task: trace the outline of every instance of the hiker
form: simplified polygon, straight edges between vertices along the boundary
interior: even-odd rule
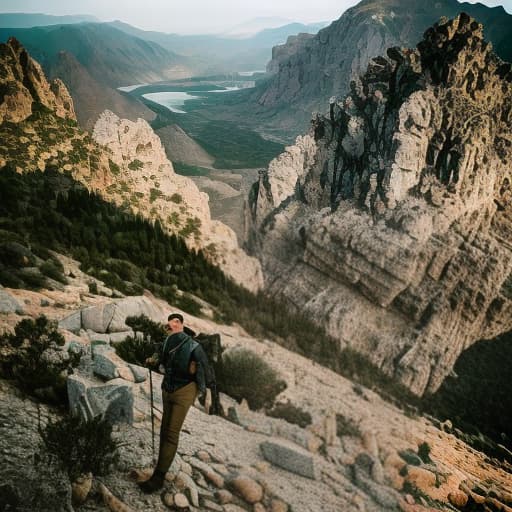
[[[180,431],[187,413],[198,395],[204,399],[207,387],[214,391],[216,386],[213,372],[210,367],[207,357],[200,344],[185,332],[183,316],[177,312],[168,316],[167,329],[170,333],[161,346],[159,352],[146,360],[147,364],[153,366],[162,365],[165,371],[162,388],[163,414],[161,424],[158,462],[151,477],[138,485],[144,493],[150,493],[162,488],[165,476],[174,459],[177,449]]]

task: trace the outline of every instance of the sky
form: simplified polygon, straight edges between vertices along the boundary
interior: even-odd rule
[[[279,17],[304,23],[324,21],[332,21],[339,18],[346,9],[356,4],[359,0],[199,0],[39,0],[0,0],[0,12],[28,12],[58,15],[75,14],[91,14],[103,21],[111,21],[117,19],[143,29],[188,34],[197,33],[221,33],[249,20],[256,17]],[[512,0],[479,0],[485,4],[491,6],[501,5],[512,14]]]

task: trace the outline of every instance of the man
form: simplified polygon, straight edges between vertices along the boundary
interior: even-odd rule
[[[184,332],[184,320],[182,314],[174,313],[168,316],[167,330],[171,333],[165,340],[157,354],[147,360],[149,365],[162,365],[164,369],[164,378],[162,384],[163,413],[160,432],[160,440],[158,462],[151,477],[138,485],[144,493],[150,493],[162,488],[166,473],[171,465],[175,456],[178,444],[180,431],[187,413],[198,394],[204,398],[207,387],[215,391],[215,378],[209,364],[205,353],[200,344]]]

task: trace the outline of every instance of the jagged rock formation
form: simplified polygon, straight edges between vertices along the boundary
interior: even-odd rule
[[[235,233],[221,222],[211,220],[207,195],[200,192],[192,180],[175,174],[159,139],[146,122],[140,119],[135,123],[120,119],[110,112],[104,113],[94,129],[94,140],[77,126],[72,99],[63,83],[57,80],[49,84],[40,66],[14,38],[0,46],[0,152],[0,168],[8,164],[20,172],[56,168],[69,173],[87,188],[99,193],[106,199],[150,219],[159,219],[165,229],[186,238],[188,245],[197,249],[202,248],[210,259],[241,284],[255,290],[261,286],[262,280],[260,265],[256,259],[249,257],[239,248]]]
[[[304,46],[307,41],[314,37],[314,34],[304,33],[301,33],[289,36],[285,44],[277,45],[272,48],[272,58],[268,63],[266,67],[267,73],[273,74],[278,72],[280,63],[283,62],[292,55],[298,52]]]
[[[208,203],[208,195],[199,191],[192,179],[176,174],[167,156],[160,140],[146,121],[140,119],[135,123],[125,119],[121,119],[111,112],[105,111],[97,122],[94,128],[93,137],[98,143],[110,149],[111,167],[116,174],[116,181],[104,192],[117,204],[129,204],[132,210],[154,220],[158,219],[163,227],[186,238],[188,245],[198,249],[202,248],[209,258],[220,266],[228,275],[253,290],[257,290],[262,285],[262,276],[259,263],[255,258],[247,256],[238,246],[237,238],[233,230],[221,222],[211,219]]]
[[[30,58],[24,48],[15,40],[10,40],[9,44],[0,46],[0,58],[4,64],[3,68],[6,72],[1,75],[1,87],[0,124],[5,121],[18,122],[25,120],[32,114],[32,101],[40,102],[44,107],[54,111],[58,117],[76,120],[72,99],[61,80],[57,79],[48,84],[40,65]]]
[[[362,79],[352,84],[352,93],[341,102],[331,101],[329,116],[315,116],[311,132],[272,164],[252,192],[249,217],[254,224],[249,234],[249,246],[261,256],[269,291],[285,296],[292,304],[326,326],[332,335],[370,357],[372,361],[420,395],[437,389],[463,350],[479,339],[488,339],[512,328],[512,216],[511,191],[512,135],[512,66],[500,60],[482,36],[482,26],[464,13],[451,21],[444,20],[427,31],[416,50],[389,49],[388,56],[375,59]]]
[[[512,60],[512,52],[509,42],[512,35],[512,17],[501,7],[490,8],[481,4],[460,3],[456,0],[441,0],[434,2],[427,0],[364,0],[345,12],[340,18],[311,38],[298,45],[296,41],[278,50],[280,54],[290,53],[289,58],[283,58],[273,64],[276,74],[272,79],[255,90],[252,100],[258,107],[259,118],[265,118],[275,113],[266,123],[271,127],[281,126],[294,136],[303,131],[313,111],[323,112],[330,97],[334,95],[343,96],[349,92],[350,81],[364,72],[371,59],[384,53],[388,47],[412,47],[420,40],[424,31],[443,16],[454,17],[463,10],[485,25],[487,38],[494,44],[496,53],[505,60]]]

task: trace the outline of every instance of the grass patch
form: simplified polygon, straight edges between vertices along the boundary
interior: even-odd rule
[[[173,166],[176,173],[185,176],[206,176],[210,174],[210,170],[206,168],[198,166],[186,164],[181,162],[173,162]]]

